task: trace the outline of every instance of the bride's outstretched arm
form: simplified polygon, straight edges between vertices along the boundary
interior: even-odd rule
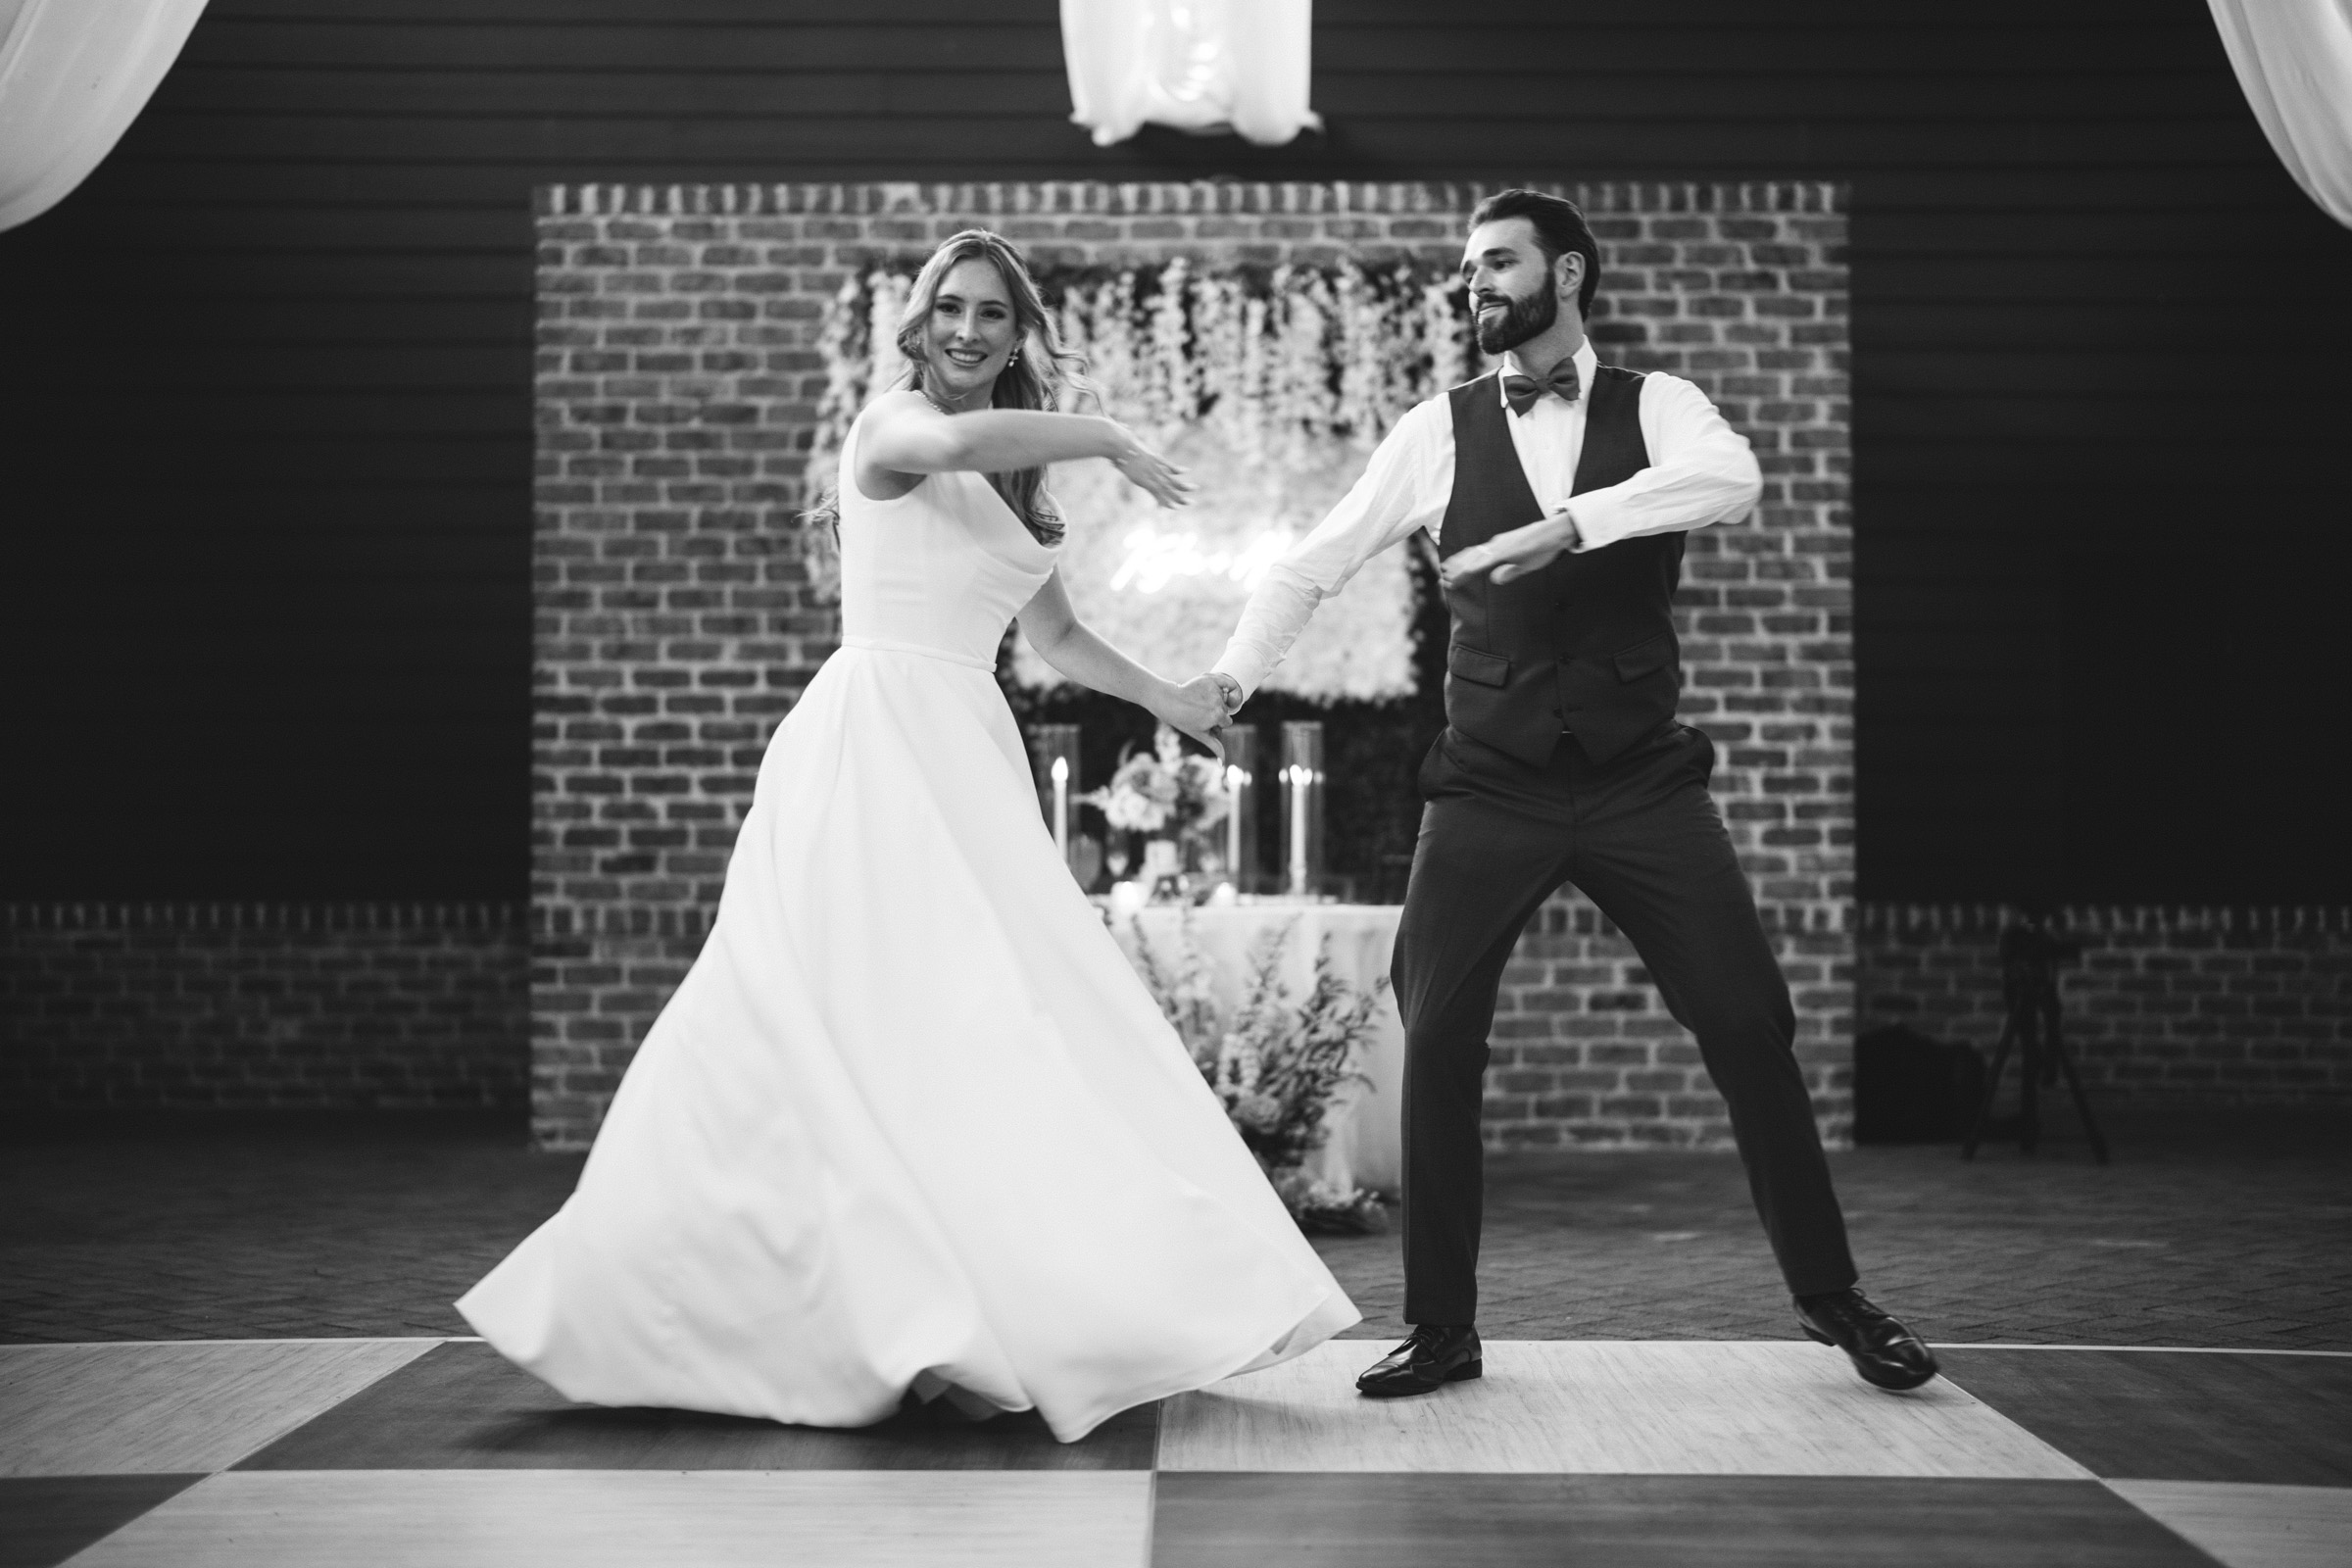
[[[1194,489],[1181,469],[1150,450],[1128,428],[1107,417],[1023,410],[982,410],[951,416],[941,413],[918,393],[905,392],[882,397],[863,417],[859,463],[887,471],[913,474],[952,471],[1004,472],[1091,458],[1107,459],[1126,477],[1166,506],[1182,505]]]
[[[1023,635],[1052,667],[1074,682],[1141,706],[1173,727],[1208,747],[1222,760],[1221,732],[1228,716],[1222,689],[1213,677],[1205,674],[1182,685],[1160,678],[1109,644],[1076,616],[1056,569],[1017,616]]]

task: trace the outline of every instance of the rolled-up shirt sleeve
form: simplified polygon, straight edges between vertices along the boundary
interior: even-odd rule
[[[1362,475],[1325,518],[1270,568],[1246,605],[1236,630],[1211,670],[1235,677],[1246,696],[1252,694],[1286,654],[1322,600],[1339,593],[1368,559],[1425,527],[1435,532],[1450,500],[1453,456],[1450,412],[1444,397],[1422,403],[1407,413],[1376,449]]]
[[[1761,494],[1761,472],[1748,441],[1729,424],[1702,391],[1682,377],[1653,372],[1643,377],[1639,417],[1651,465],[1622,483],[1582,493],[1563,503],[1575,519],[1581,550],[1598,549],[1620,540],[1739,520],[1751,513]]]

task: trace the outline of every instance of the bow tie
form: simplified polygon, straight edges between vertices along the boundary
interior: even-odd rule
[[[1521,374],[1507,373],[1501,379],[1506,402],[1514,415],[1524,415],[1544,393],[1551,393],[1570,403],[1577,401],[1581,391],[1579,376],[1575,361],[1571,358],[1560,362],[1543,378],[1532,378]]]

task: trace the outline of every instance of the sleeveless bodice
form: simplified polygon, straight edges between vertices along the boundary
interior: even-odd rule
[[[993,671],[1004,627],[1052,573],[1057,552],[1038,542],[981,473],[931,473],[906,495],[883,502],[860,494],[854,476],[862,414],[844,442],[839,472],[841,589],[844,646],[924,654]]]

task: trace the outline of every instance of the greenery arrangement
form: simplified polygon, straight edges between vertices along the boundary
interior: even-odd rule
[[[1387,983],[1385,976],[1360,993],[1333,971],[1327,938],[1317,953],[1310,995],[1295,1007],[1277,974],[1297,921],[1270,929],[1253,945],[1244,999],[1228,1017],[1214,1000],[1207,961],[1197,945],[1189,912],[1180,923],[1180,952],[1171,971],[1137,927],[1135,933],[1140,972],[1230,1118],[1302,1229],[1360,1233],[1385,1229],[1386,1217],[1377,1195],[1359,1187],[1343,1192],[1307,1173],[1304,1163],[1328,1139],[1327,1116],[1341,1088],[1364,1080],[1359,1064],[1374,1008]]]

